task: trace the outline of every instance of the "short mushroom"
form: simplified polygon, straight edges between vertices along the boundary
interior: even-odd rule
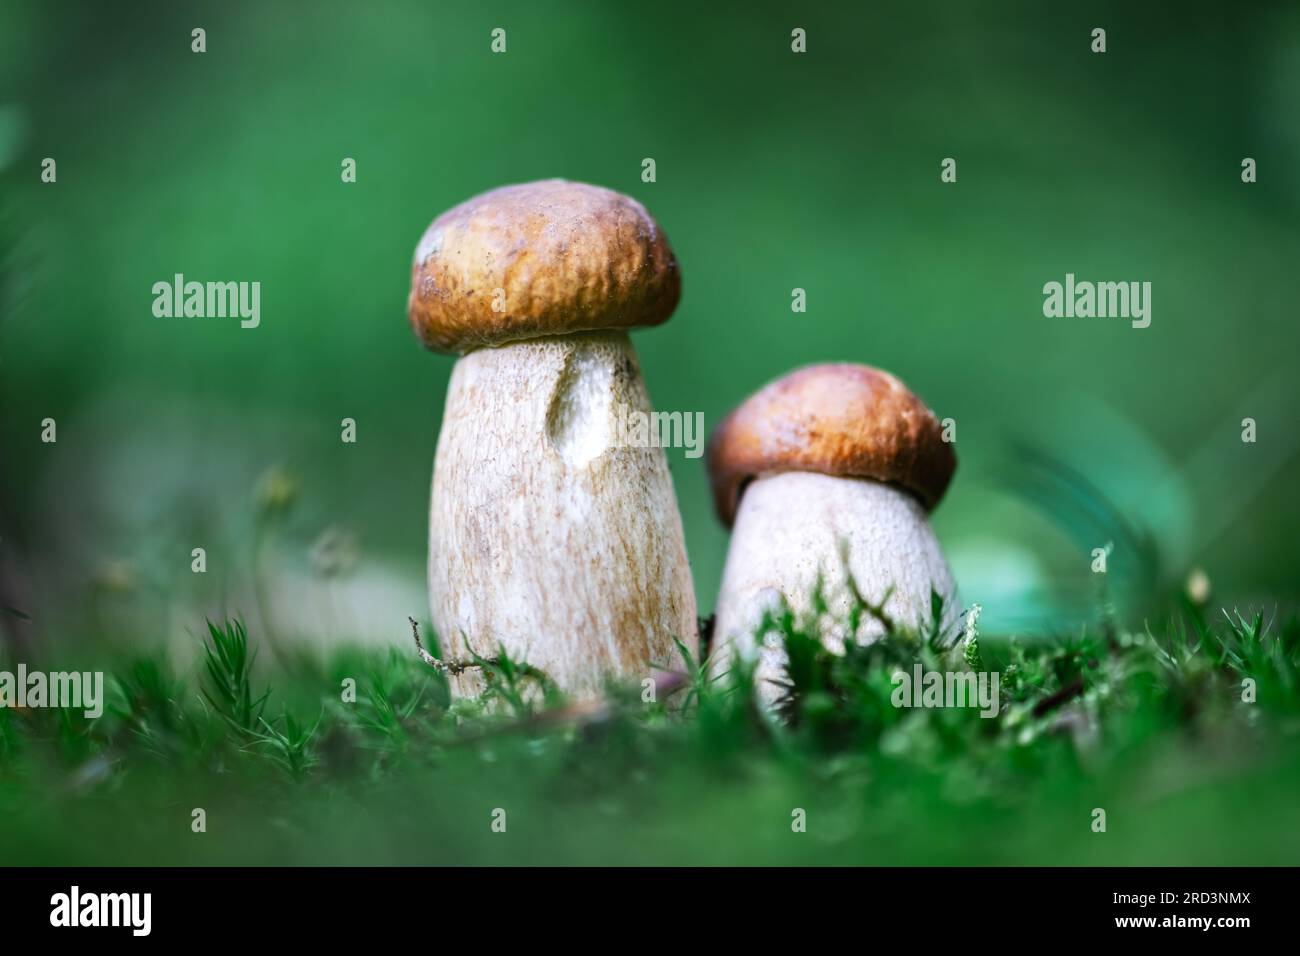
[[[774,635],[756,634],[766,613],[784,605],[802,618],[814,613],[819,586],[828,608],[815,625],[823,644],[840,653],[847,638],[867,642],[885,631],[880,617],[864,613],[856,634],[847,634],[853,588],[895,625],[924,628],[931,624],[931,589],[945,600],[941,627],[952,629],[959,617],[955,583],[926,515],[945,493],[956,466],[955,454],[934,414],[899,380],[886,372],[854,364],[827,364],[800,369],[764,387],[726,417],[711,436],[707,460],[717,513],[733,532],[716,609],[714,671],[726,670],[736,653],[758,654],[756,677],[761,699],[770,704],[781,697],[786,658]]]
[[[694,651],[697,641],[696,607],[681,522],[665,455],[659,447],[626,447],[617,427],[623,416],[650,412],[649,402],[627,329],[666,322],[680,299],[680,271],[665,236],[641,204],[613,191],[569,181],[550,180],[500,188],[475,197],[436,218],[416,248],[408,309],[413,331],[430,350],[461,353],[451,376],[437,448],[431,494],[428,576],[432,619],[446,657],[460,664],[505,650],[513,657],[545,672],[562,690],[582,697],[597,693],[609,677],[644,679],[654,666],[681,667],[674,637]],[[482,671],[472,667],[452,678],[455,694],[475,696],[485,688]]]

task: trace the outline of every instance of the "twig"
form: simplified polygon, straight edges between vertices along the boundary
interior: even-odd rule
[[[496,659],[485,659],[483,664],[475,663],[463,663],[452,661],[441,661],[426,650],[422,642],[419,631],[419,626],[414,618],[408,616],[417,651],[422,661],[440,672],[455,675],[459,675],[472,668],[480,668],[486,665],[492,665],[497,663]]]
[[[1047,697],[1040,700],[1033,708],[1032,713],[1034,717],[1040,717],[1069,701],[1083,694],[1084,690],[1084,682],[1081,675]]]
[[[505,733],[534,731],[558,725],[571,724],[582,727],[606,722],[614,716],[614,709],[611,699],[602,696],[576,701],[554,709],[541,711],[522,719],[465,736],[458,742],[468,743]],[[417,652],[422,661],[440,672],[458,675],[471,668],[480,668],[498,664],[497,659],[481,659],[482,663],[462,663],[440,660],[427,651],[420,637],[419,626],[415,619],[408,616]],[[665,697],[678,691],[689,683],[689,676],[681,671],[657,669],[663,675],[654,677],[657,697]],[[549,680],[544,673],[533,668],[527,668],[532,675],[543,680]]]
[[[570,726],[581,729],[602,725],[613,719],[618,711],[613,700],[606,695],[574,701],[563,706],[538,712],[523,718],[494,726],[482,727],[459,738],[458,744],[471,744],[495,737],[518,733],[534,733],[558,726]],[[655,677],[657,698],[663,699],[689,684],[689,676],[679,671],[655,668],[659,672]]]

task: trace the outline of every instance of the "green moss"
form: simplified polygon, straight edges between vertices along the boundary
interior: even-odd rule
[[[451,704],[444,678],[403,645],[386,652],[343,651],[323,661],[298,659],[271,672],[274,688],[259,686],[252,641],[237,621],[210,627],[198,684],[176,676],[161,658],[126,659],[110,671],[110,707],[95,721],[66,710],[0,711],[0,856],[12,863],[504,863],[1281,863],[1295,860],[1300,844],[1295,788],[1300,782],[1300,623],[1235,614],[1215,622],[1184,606],[1158,630],[1056,638],[978,638],[978,655],[1002,676],[999,714],[985,719],[973,708],[899,708],[891,700],[898,670],[967,670],[972,643],[899,632],[838,657],[825,651],[789,612],[768,619],[793,662],[779,717],[756,708],[749,666],[713,680],[697,662],[671,700],[643,704],[640,687],[611,688],[607,709],[577,709],[553,693],[521,693],[522,667],[503,655],[492,660],[497,705]],[[191,832],[191,811],[206,810],[207,833]],[[1092,832],[1092,811],[1107,810],[1107,833]],[[791,828],[800,809],[807,831]],[[505,833],[491,828],[504,810]]]

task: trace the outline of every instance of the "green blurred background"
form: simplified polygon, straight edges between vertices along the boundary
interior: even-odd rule
[[[756,387],[802,363],[845,359],[889,368],[957,426],[958,478],[934,517],[967,601],[982,601],[988,628],[1069,630],[1097,606],[1089,550],[1114,541],[1113,572],[1134,584],[1117,595],[1134,618],[1201,567],[1221,600],[1294,604],[1300,518],[1294,504],[1296,277],[1300,256],[1300,11],[1295,3],[1187,3],[1165,12],[1124,3],[657,4],[372,2],[79,4],[9,0],[0,14],[0,492],[5,628],[25,638],[64,639],[95,632],[137,642],[180,639],[212,612],[253,612],[257,575],[267,574],[282,627],[321,637],[405,641],[405,615],[421,616],[430,466],[452,359],[423,352],[404,318],[411,254],[422,231],[440,211],[496,185],[556,176],[597,183],[639,198],[666,229],[684,270],[684,300],[671,322],[633,337],[657,409],[703,412],[707,428]],[[1092,280],[1152,282],[1152,325],[1140,331],[1121,320],[1044,318],[1041,287],[1069,273]],[[261,282],[261,327],[244,331],[234,319],[155,319],[151,287],[179,272],[190,279]],[[711,510],[702,461],[669,451],[702,613],[711,612],[727,541]],[[192,575],[190,550],[206,547],[209,573]],[[1241,182],[1242,157],[1258,161],[1259,182]],[[57,184],[40,182],[42,158],[57,160]],[[939,182],[944,157],[957,159],[958,182]],[[342,418],[357,420],[357,444],[340,442]],[[1092,28],[1107,29],[1107,53],[1090,52]],[[807,30],[808,53],[791,53],[792,28]],[[207,53],[190,52],[193,27],[207,30]],[[494,27],[507,30],[507,53],[489,51]],[[1258,420],[1258,442],[1240,441],[1245,416]],[[357,183],[340,182],[343,158],[357,160]],[[44,418],[57,420],[57,444],[40,442]],[[807,290],[807,313],[790,311],[793,288]],[[640,180],[645,157],[657,161],[657,182]]]

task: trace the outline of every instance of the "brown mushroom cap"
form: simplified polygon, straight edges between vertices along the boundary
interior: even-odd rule
[[[944,494],[957,465],[952,445],[942,440],[942,426],[932,411],[896,377],[879,369],[853,364],[826,364],[802,368],[774,381],[747,399],[721,422],[710,437],[707,461],[717,513],[727,527],[733,524],[744,484],[759,475],[802,470],[835,476],[867,478],[896,485],[915,495],[928,510],[933,508]]]
[[[425,345],[433,350],[460,352],[517,340],[586,331],[621,329],[661,324],[671,315],[680,297],[680,277],[676,260],[664,234],[642,205],[631,198],[603,188],[555,179],[504,187],[479,195],[440,215],[425,232],[416,249],[408,307],[411,326]]]

